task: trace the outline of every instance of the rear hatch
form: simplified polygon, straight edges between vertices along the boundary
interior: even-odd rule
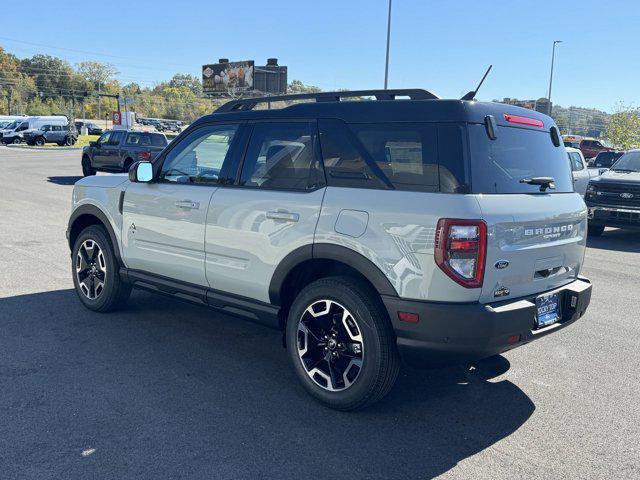
[[[514,126],[499,121],[495,128],[495,139],[490,139],[484,124],[469,124],[471,188],[479,203],[483,219],[487,224],[487,247],[484,279],[479,301],[485,303],[532,295],[553,289],[568,283],[577,277],[582,265],[586,242],[586,207],[581,196],[573,192],[573,182],[569,162],[563,145],[555,146],[548,126]],[[541,177],[553,177],[555,189],[531,184],[521,181]]]

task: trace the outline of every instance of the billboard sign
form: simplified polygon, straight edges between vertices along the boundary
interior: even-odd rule
[[[207,94],[216,93],[239,92],[253,90],[254,68],[254,61],[242,61],[238,62],[234,62],[205,65],[202,68],[202,77],[203,91]]]

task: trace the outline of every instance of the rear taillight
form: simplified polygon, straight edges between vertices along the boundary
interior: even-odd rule
[[[151,152],[149,151],[145,151],[143,152],[139,152],[138,155],[139,158],[145,161],[149,161],[151,156]]]
[[[487,243],[487,227],[485,221],[477,220],[439,219],[437,226],[434,253],[436,263],[447,275],[459,284],[467,288],[481,288],[483,281]]]

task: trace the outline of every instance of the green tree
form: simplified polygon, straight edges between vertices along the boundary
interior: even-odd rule
[[[175,74],[172,78],[168,83],[167,86],[172,88],[181,87],[187,87],[196,96],[202,96],[202,84],[199,78],[193,75],[187,74]]]
[[[626,150],[640,147],[640,108],[627,105],[621,103],[614,114],[610,118],[606,128],[605,135],[609,142],[614,146],[621,149]]]
[[[311,93],[318,93],[322,91],[319,87],[310,85],[305,85],[302,81],[298,80],[293,80],[288,86],[288,93],[294,94]]]

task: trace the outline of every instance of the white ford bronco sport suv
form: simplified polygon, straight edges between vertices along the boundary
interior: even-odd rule
[[[231,101],[185,130],[151,162],[137,162],[126,175],[92,176],[76,182],[67,234],[71,252],[73,281],[80,300],[89,309],[105,313],[125,304],[132,286],[188,300],[281,329],[297,376],[306,390],[325,405],[342,410],[360,409],[382,398],[394,385],[401,359],[409,364],[429,366],[472,361],[498,354],[564,328],[582,316],[590,303],[591,283],[580,275],[586,244],[587,210],[582,197],[573,190],[570,166],[557,128],[550,117],[517,107],[464,100],[441,100],[426,90],[389,90],[312,94]],[[311,100],[275,109],[255,109],[269,101]],[[371,96],[371,101],[343,101],[352,96]]]

